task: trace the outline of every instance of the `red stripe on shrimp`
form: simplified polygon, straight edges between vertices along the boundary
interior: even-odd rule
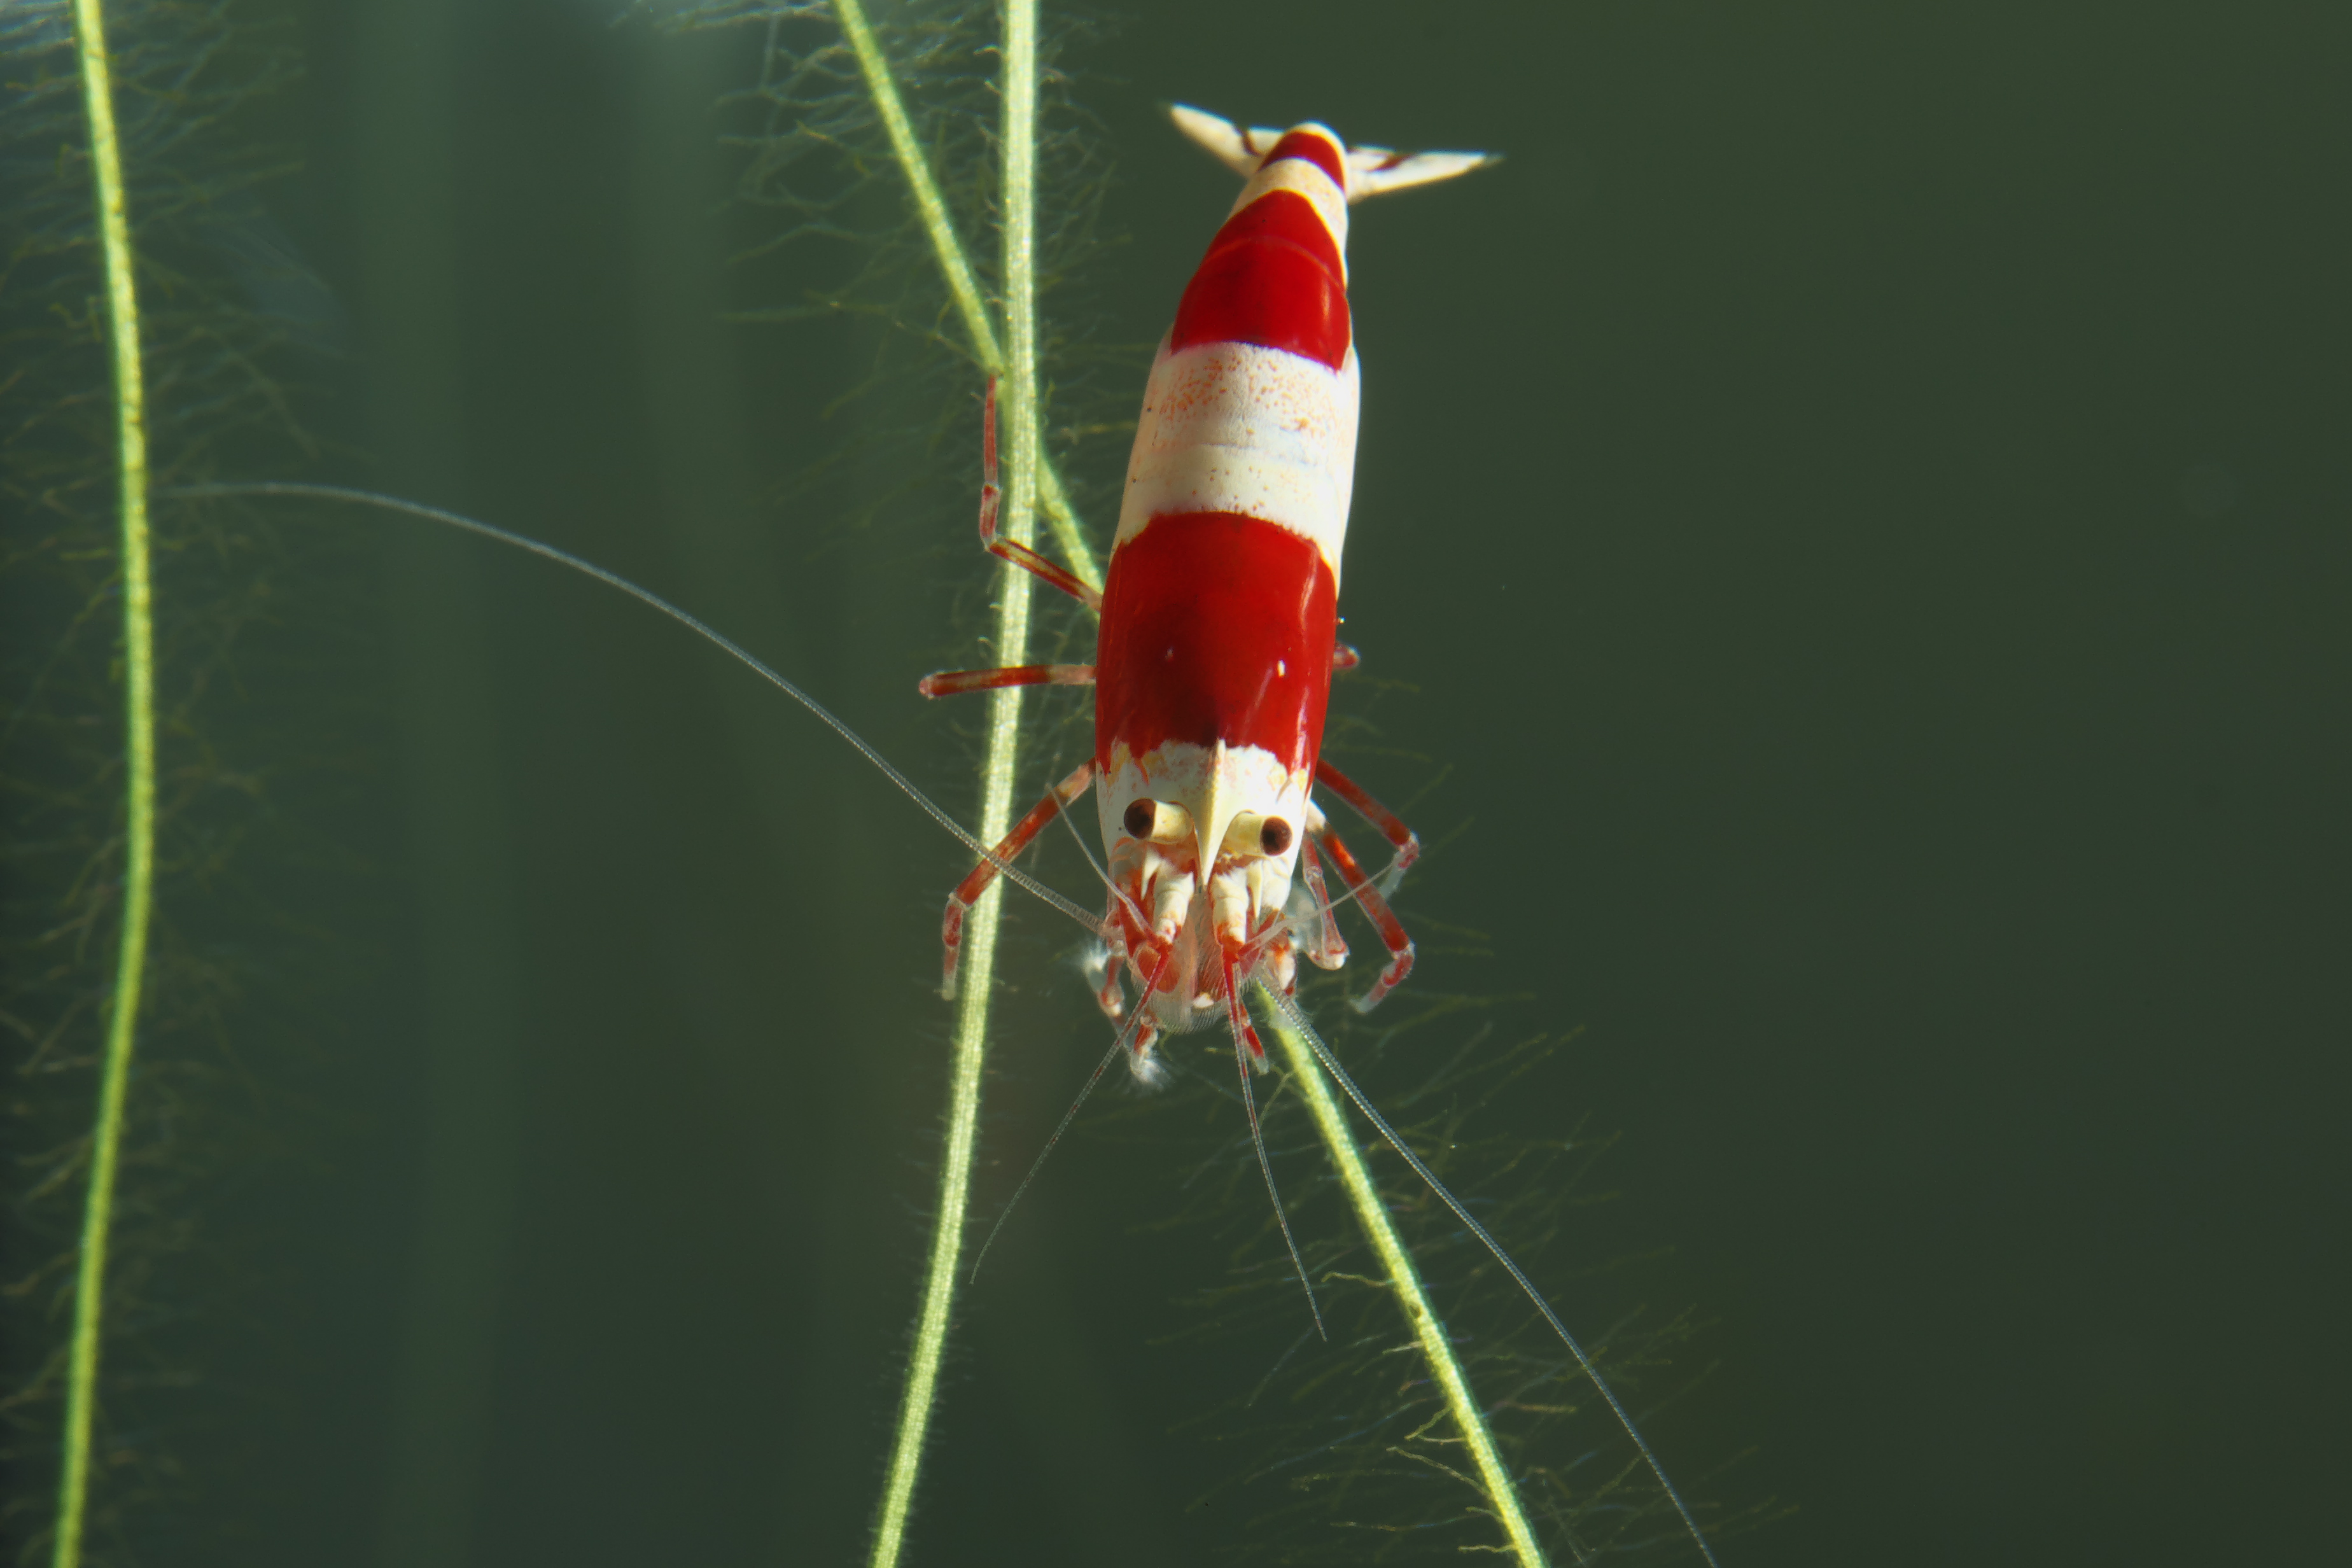
[[[1180,302],[1171,341],[1171,351],[1213,342],[1240,342],[1286,351],[1338,369],[1344,363],[1352,336],[1340,250],[1312,204],[1297,193],[1276,188],[1234,214],[1220,229]]]
[[[1327,132],[1297,128],[1286,133],[1265,158],[1266,164],[1287,158],[1308,162],[1320,168],[1343,194],[1347,187],[1341,152],[1335,139]]]
[[[1313,767],[1323,731],[1337,620],[1334,575],[1314,542],[1276,524],[1235,513],[1162,515],[1117,550],[1110,563],[1097,653],[1097,754],[1108,769],[1115,743],[1141,757],[1169,741],[1259,746],[1293,770]]]

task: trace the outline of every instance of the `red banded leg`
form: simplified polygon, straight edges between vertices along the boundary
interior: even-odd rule
[[[1083,795],[1092,778],[1094,764],[1089,759],[1046,793],[994,848],[992,858],[977,865],[950,895],[945,909],[942,931],[944,951],[942,996],[953,1000],[964,920],[970,910],[998,874],[999,863],[1009,863],[1024,851],[1038,833],[1059,813]]]
[[[1416,861],[1422,849],[1416,835],[1405,823],[1327,761],[1318,760],[1316,777],[1318,784],[1325,784],[1389,840],[1395,850],[1391,865],[1381,879],[1381,889],[1391,892],[1404,872]]]
[[[1360,1012],[1370,1012],[1411,972],[1414,959],[1414,944],[1378,889],[1335,832],[1327,826],[1312,836],[1375,927],[1390,953],[1390,963],[1370,990],[1351,1004]]]
[[[941,671],[927,675],[919,681],[919,692],[929,698],[1008,688],[1040,685],[1088,686],[1095,684],[1095,668],[1091,665],[1048,664],[1005,667],[989,669]]]
[[[1023,542],[1000,538],[996,530],[1001,492],[998,477],[994,377],[988,380],[984,399],[983,479],[979,529],[984,550],[1029,572],[1100,614],[1101,597],[1074,574]]]

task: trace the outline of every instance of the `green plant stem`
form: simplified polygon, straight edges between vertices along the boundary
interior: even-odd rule
[[[1545,1560],[1483,1415],[1443,1324],[1430,1302],[1409,1251],[1397,1233],[1339,1103],[1307,1045],[1268,1004],[1271,1027],[1282,1045],[1294,1081],[1302,1090],[1359,1222],[1386,1268],[1392,1290],[1472,1457],[1495,1515],[1508,1538],[1511,1551],[1523,1568],[1542,1568]]]
[[[958,236],[925,153],[915,134],[894,75],[867,19],[861,0],[835,0],[834,9],[849,41],[909,189],[919,218],[950,290],[978,360],[988,373],[1002,378],[1014,374],[987,310],[974,268]],[[1051,528],[1073,572],[1090,587],[1101,591],[1104,577],[1056,471],[1040,449],[1034,458],[1034,480]],[[1031,138],[1018,151],[1006,147],[1007,168],[1017,154],[1034,175],[1034,93],[1024,111]],[[1009,316],[1016,295],[1034,294],[1034,272],[1027,289],[1016,289],[1009,274],[1005,284]],[[1016,110],[1008,99],[1004,113],[1009,126]],[[1024,222],[1034,227],[1034,204]],[[1034,7],[1027,25],[1034,39]],[[1034,86],[1034,47],[1029,60]],[[1008,38],[1015,24],[1007,16]],[[1030,380],[1034,387],[1034,352]]]
[[[105,1042],[76,1286],[53,1561],[54,1568],[78,1568],[88,1501],[90,1449],[102,1324],[103,1289],[123,1114],[139,1012],[152,907],[155,795],[152,613],[142,369],[124,184],[100,0],[76,0],[75,15],[105,275],[116,398],[126,738],[124,868],[118,963]]]
[[[951,1097],[929,1269],[870,1561],[876,1568],[894,1568],[902,1552],[950,1321],[967,1221],[1003,884],[1000,879],[977,901],[966,928],[960,1008],[952,1043]],[[1006,356],[1000,401],[1005,412],[1008,463],[998,526],[1006,537],[1025,542],[1031,534],[1039,470],[1035,364],[1034,263],[1036,56],[1036,0],[1005,0],[1003,49],[1003,231]],[[982,781],[981,840],[995,844],[1010,827],[1023,692],[1015,687],[992,692]],[[994,639],[997,658],[1013,665],[1024,659],[1033,577],[1025,570],[1003,567]]]

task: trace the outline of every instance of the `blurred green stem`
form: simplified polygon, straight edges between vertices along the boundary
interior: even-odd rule
[[[892,1568],[901,1554],[949,1331],[968,1214],[1003,884],[998,879],[977,901],[966,927],[960,1007],[952,1044],[951,1094],[929,1264],[870,1560],[875,1568]],[[1034,270],[1036,52],[1036,0],[1005,0],[1003,47],[1003,269],[1006,329],[1000,396],[1006,415],[1007,462],[999,526],[1004,537],[1025,542],[1031,536],[1039,475],[1035,361]],[[997,843],[1010,827],[1022,694],[1016,687],[992,693],[978,836],[983,843]],[[1002,567],[993,649],[1003,664],[1024,661],[1033,578],[1024,569]],[[967,266],[951,247],[942,210],[925,174],[917,183],[918,198],[960,299],[971,290],[971,321],[986,327]],[[894,93],[876,93],[910,172],[922,168]],[[845,26],[856,26],[862,59],[873,56],[868,81],[888,82],[855,0],[839,0]]]
[[[959,238],[924,151],[916,137],[892,71],[866,16],[862,0],[835,0],[835,11],[851,45],[908,187],[919,216],[982,366],[992,375],[1017,379],[1034,389],[1034,342],[1027,373],[1016,373],[992,322],[971,263]],[[1005,280],[1007,315],[1034,309],[1034,269],[1017,288],[1010,269],[1010,233],[1016,222],[1034,234],[1034,6],[1025,6],[1033,45],[1026,67],[1033,85],[1026,106],[1016,109],[1008,88],[1015,67],[1007,54],[1005,121],[1009,129],[1017,111],[1028,128],[1025,141],[1004,149],[1008,176],[1005,186],[1008,267]],[[1104,578],[1076,515],[1050,461],[1038,449],[1033,454],[1034,483],[1057,542],[1074,574],[1099,593]],[[1029,171],[1030,195],[1018,221],[1012,215],[1011,165],[1017,157]],[[1017,24],[1009,13],[1005,22],[1008,42]],[[1023,353],[1016,342],[1010,349],[1015,360]]]
[[[152,611],[147,505],[148,474],[139,325],[121,161],[100,0],[76,0],[75,16],[104,271],[115,388],[126,737],[124,859],[119,956],[105,1041],[76,1286],[53,1561],[54,1568],[78,1568],[86,1514],[107,1256],[125,1100],[139,1013],[152,905],[155,788]]]
[[[1392,1289],[1468,1449],[1495,1514],[1508,1539],[1511,1552],[1523,1568],[1541,1568],[1546,1561],[1443,1323],[1430,1303],[1411,1255],[1398,1235],[1338,1101],[1306,1041],[1284,1020],[1269,1000],[1266,1010],[1291,1071],[1291,1079],[1303,1092],[1360,1225],[1385,1266]]]

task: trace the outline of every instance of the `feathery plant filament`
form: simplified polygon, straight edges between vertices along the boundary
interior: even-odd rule
[[[103,1289],[128,1077],[136,1036],[152,895],[155,800],[152,628],[147,508],[148,468],[139,324],[123,174],[100,0],[75,0],[75,22],[104,272],[116,408],[126,753],[122,894],[117,968],[103,1050],[99,1103],[90,1140],[85,1216],[79,1243],[53,1557],[54,1568],[79,1568],[88,1505],[89,1458],[102,1327]]]
[[[1019,409],[1034,405],[1019,389],[1034,389],[1034,273],[1035,113],[1034,5],[1027,0],[1006,9],[1005,127],[1009,135],[1017,112],[1029,129],[1019,143],[1008,139],[1004,151],[1007,250],[1005,280],[1008,320],[1016,308],[1027,310],[1033,335],[1027,373],[1015,376],[988,311],[970,258],[959,238],[926,153],[917,139],[889,64],[858,0],[835,0],[835,8],[908,185],[919,218],[982,370],[1011,381],[1008,422],[1014,434],[1015,474],[1020,473]],[[1100,592],[1104,577],[1056,471],[1034,441],[1027,449],[1033,485],[1071,568],[1088,587]],[[1023,250],[1030,284],[1026,293],[1015,289],[1010,265],[1011,236],[1017,226],[1030,236]],[[1017,107],[1011,88],[1016,68],[1025,69],[1032,86],[1025,109]],[[1012,38],[1016,27],[1024,27],[1032,42],[1024,67],[1016,68]],[[1016,201],[1012,175],[1016,158],[1025,171],[1024,197]],[[1028,503],[1016,509],[1008,498],[1005,517],[1027,527]]]
[[[1539,1568],[1546,1561],[1465,1372],[1426,1293],[1410,1253],[1397,1233],[1339,1105],[1307,1043],[1277,1010],[1270,1022],[1295,1081],[1302,1090],[1321,1139],[1338,1168],[1349,1205],[1384,1268],[1399,1305],[1474,1458],[1477,1474],[1521,1568]]]

